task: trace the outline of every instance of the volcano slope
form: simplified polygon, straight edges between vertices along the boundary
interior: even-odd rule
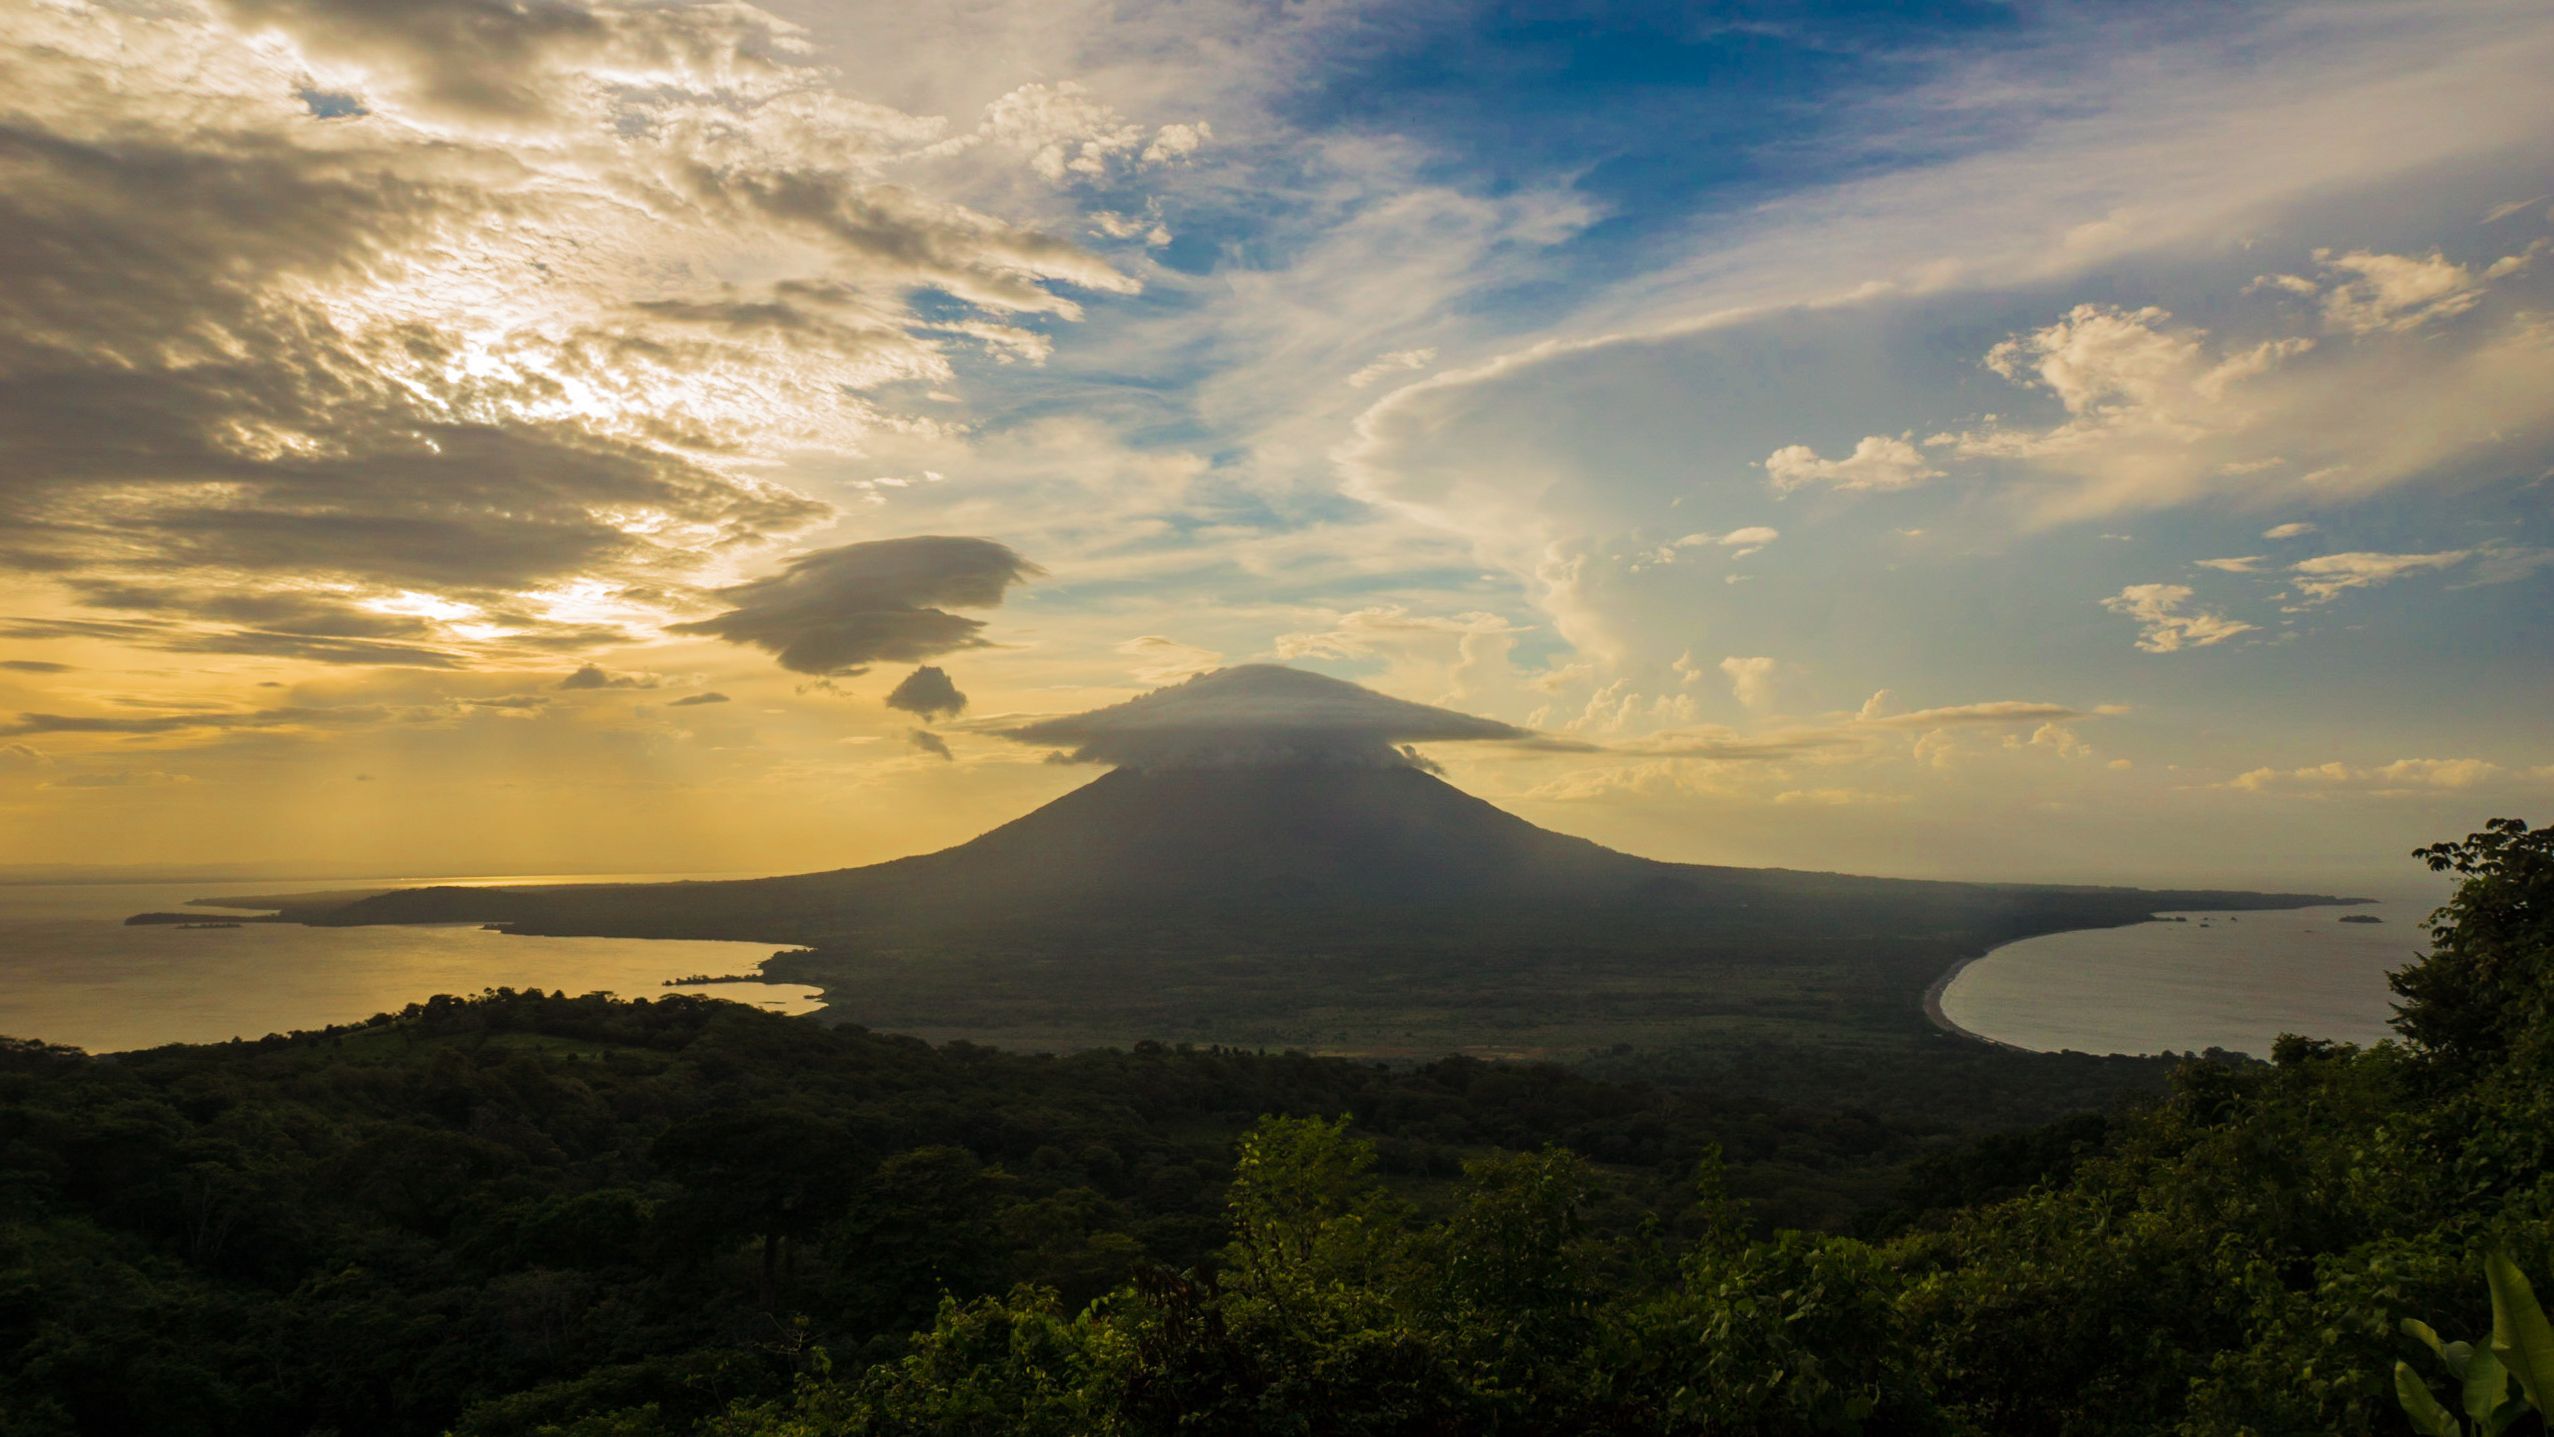
[[[1411,766],[1292,762],[1230,767],[1120,768],[1019,819],[951,849],[856,869],[739,881],[480,889],[449,887],[264,899],[284,920],[324,925],[472,921],[538,934],[744,939],[805,946],[766,963],[767,976],[821,985],[832,1018],[926,1036],[1059,1051],[1149,1039],[1367,1054],[1585,1057],[1590,1051],[1779,1045],[1835,1053],[1969,1042],[1933,1032],[1920,1010],[1925,988],[1955,961],[2034,933],[2132,923],[2157,910],[2290,907],[2346,901],[2324,896],[1927,882],[1654,862],[1538,828]]]

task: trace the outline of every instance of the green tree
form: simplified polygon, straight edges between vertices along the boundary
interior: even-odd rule
[[[761,1239],[759,1294],[763,1307],[774,1307],[789,1266],[789,1244],[820,1230],[846,1207],[859,1172],[861,1152],[849,1132],[837,1123],[788,1109],[759,1108],[711,1113],[670,1127],[654,1144],[652,1160],[686,1185],[683,1195],[669,1206],[668,1217],[677,1229],[697,1242],[727,1236]]]
[[[2500,818],[2463,840],[2436,844],[2414,851],[2433,871],[2457,873],[2462,878],[2452,898],[2428,920],[2433,952],[2392,976],[2392,988],[2402,999],[2396,1025],[2405,1036],[2439,1058],[2467,1070],[2495,1062],[2520,1047],[2541,1058],[2554,1038],[2547,1026],[2554,1013],[2554,917],[2554,827],[2530,829],[2523,819]]]

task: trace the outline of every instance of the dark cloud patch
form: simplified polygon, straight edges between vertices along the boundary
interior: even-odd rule
[[[165,773],[161,770],[121,769],[91,771],[70,775],[52,782],[47,787],[63,789],[97,789],[184,784],[194,781],[186,775]]]
[[[1311,763],[1379,767],[1410,766],[1409,744],[1460,741],[1490,741],[1544,748],[1581,749],[1586,747],[1497,721],[1388,697],[1352,683],[1297,669],[1261,664],[1222,669],[1111,707],[995,730],[1018,741],[1060,747],[1066,760],[1134,768],[1253,767]]]
[[[767,650],[791,671],[822,677],[857,674],[877,662],[913,662],[982,644],[983,621],[947,612],[940,605],[979,608],[999,606],[1008,588],[1042,572],[1005,545],[983,538],[921,536],[853,544],[801,555],[776,575],[716,591],[730,609],[709,619],[672,626],[675,632],[706,634]]]
[[[613,674],[594,664],[587,664],[579,667],[559,682],[557,687],[562,690],[647,690],[657,688],[661,681],[656,675],[641,673]]]
[[[33,660],[0,660],[0,670],[40,674],[56,674],[71,671],[72,666],[57,662]]]
[[[1834,730],[1810,730],[1762,736],[1741,735],[1725,728],[1668,730],[1615,744],[1615,751],[1647,757],[1705,759],[1726,762],[1771,762],[1798,758],[1855,746],[1861,741],[1855,734]]]
[[[440,669],[466,668],[466,659],[447,651],[411,645],[364,640],[240,630],[214,633],[179,633],[150,642],[150,646],[164,651],[292,659],[333,664]]]
[[[477,714],[504,716],[535,716],[553,704],[549,696],[529,693],[486,696],[454,695],[424,703],[388,704],[291,705],[256,709],[167,709],[149,712],[88,714],[21,712],[12,721],[0,722],[0,737],[57,734],[107,734],[139,737],[195,733],[271,734],[318,730],[352,730],[394,725],[442,725]]]
[[[917,715],[927,721],[954,717],[963,712],[969,701],[940,667],[927,665],[917,668],[894,688],[884,700],[887,706]]]
[[[689,707],[729,703],[729,697],[723,693],[711,691],[672,700],[666,707]]]
[[[431,637],[434,627],[419,617],[364,608],[341,597],[300,590],[236,590],[158,586],[108,580],[76,579],[67,585],[87,607],[132,611],[176,613],[255,626],[260,629],[321,638],[410,639]]]
[[[315,662],[442,669],[464,668],[464,658],[446,650],[370,639],[198,627],[161,619],[118,620],[24,619],[0,621],[0,636],[35,639],[110,639],[167,652],[214,654],[302,659]]]
[[[915,729],[908,732],[909,745],[920,752],[934,755],[946,761],[953,761],[954,756],[948,744],[938,735],[926,729]]]
[[[0,735],[29,735],[69,733],[151,735],[194,730],[250,730],[316,727],[349,727],[379,722],[392,716],[394,710],[373,704],[329,707],[287,707],[248,711],[208,710],[136,715],[66,715],[36,712],[20,713],[13,722],[0,724]]]

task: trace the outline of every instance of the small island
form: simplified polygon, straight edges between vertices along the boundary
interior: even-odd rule
[[[725,975],[693,974],[663,980],[661,986],[670,988],[708,985],[723,983],[758,983],[767,981],[764,975],[757,972]]]
[[[2352,914],[2340,917],[2337,921],[2346,924],[2380,924],[2385,921],[2379,916],[2368,914]]]

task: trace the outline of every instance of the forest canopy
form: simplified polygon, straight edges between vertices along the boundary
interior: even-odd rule
[[[13,1431],[677,1434],[1308,1432],[2262,1433],[2409,1430],[2397,1362],[2458,1421],[2457,1378],[2404,1322],[2467,1337],[2494,1329],[2487,1258],[2542,1281],[2554,1267],[2554,831],[2500,820],[2418,856],[2462,881],[2432,922],[2430,953],[2397,975],[2400,1039],[2365,1048],[2284,1038],[2270,1060],[2152,1062],[1996,1054],[1947,1038],[1850,1102],[1802,1056],[1764,1051],[1753,1086],[1457,1060],[1408,1067],[1159,1044],[1050,1059],[827,1027],[682,995],[644,1001],[517,992],[441,998],[325,1033],[98,1058],[26,1041],[0,1049],[0,1424]],[[2512,1385],[2504,1430],[2541,1430]]]

